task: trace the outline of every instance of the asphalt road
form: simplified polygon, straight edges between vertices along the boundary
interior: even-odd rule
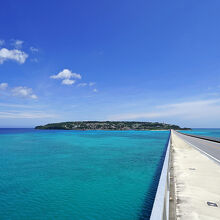
[[[211,141],[200,139],[195,137],[191,137],[174,131],[175,134],[193,147],[205,154],[212,159],[220,164],[220,143],[218,143]]]

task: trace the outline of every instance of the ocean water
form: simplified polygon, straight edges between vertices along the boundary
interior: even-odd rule
[[[31,129],[0,129],[0,220],[47,220],[51,219],[68,220],[132,220],[149,219],[150,214],[159,175],[158,171],[161,166],[169,131],[46,131],[42,131]]]
[[[220,128],[210,129],[204,128],[196,129],[197,128],[187,131],[181,131],[181,132],[195,135],[204,136],[218,138],[220,138]]]

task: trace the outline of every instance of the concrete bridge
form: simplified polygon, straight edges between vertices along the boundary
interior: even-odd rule
[[[220,140],[212,138],[189,135],[172,130],[170,135],[163,167],[151,215],[151,220],[183,220],[220,220]]]

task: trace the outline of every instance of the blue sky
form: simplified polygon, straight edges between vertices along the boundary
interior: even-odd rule
[[[99,0],[32,1],[28,0],[13,1],[9,0],[1,2],[0,14],[0,127],[30,127],[51,122],[79,120],[129,120],[166,122],[191,127],[220,127],[220,2],[216,0],[209,1],[201,0],[169,1],[149,0],[119,0],[115,1]]]

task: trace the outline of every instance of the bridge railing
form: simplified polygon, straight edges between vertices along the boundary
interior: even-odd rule
[[[169,139],[167,143],[167,148],[163,166],[161,173],[159,182],[152,210],[150,220],[168,220],[169,218],[169,205],[170,185],[170,171],[169,167],[170,155],[171,133],[170,131]]]

